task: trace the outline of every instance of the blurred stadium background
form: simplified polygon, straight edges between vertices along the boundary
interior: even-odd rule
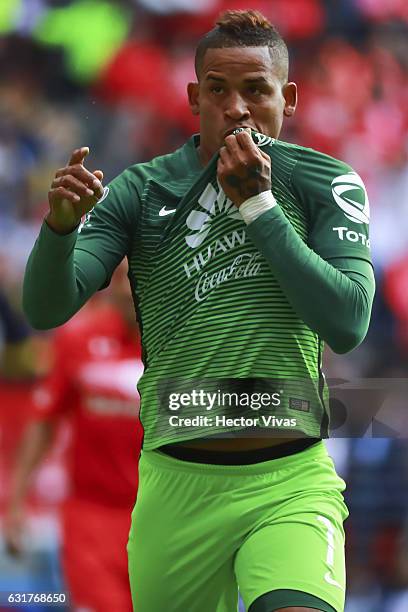
[[[186,104],[185,84],[193,78],[193,54],[198,37],[213,26],[215,16],[225,8],[258,8],[276,25],[291,47],[291,78],[299,83],[300,101],[295,118],[287,122],[281,139],[318,149],[348,162],[361,174],[367,186],[372,210],[371,241],[378,287],[370,332],[364,344],[349,356],[326,355],[326,373],[331,377],[406,378],[408,349],[408,0],[0,0],[0,302],[7,298],[9,306],[0,307],[0,352],[2,364],[0,395],[0,590],[60,590],[61,583],[58,561],[58,506],[69,490],[65,459],[68,431],[63,429],[46,462],[34,473],[29,500],[26,554],[17,561],[6,554],[1,539],[1,520],[7,501],[11,467],[22,430],[30,414],[30,392],[35,382],[51,368],[53,334],[30,330],[22,319],[9,331],[9,308],[19,317],[23,268],[47,208],[46,194],[55,169],[64,165],[72,149],[82,145],[90,146],[89,168],[103,168],[106,182],[129,165],[175,149],[198,127]],[[402,612],[408,610],[408,442],[401,436],[374,438],[369,435],[361,439],[338,439],[328,442],[339,471],[348,482],[346,500],[352,514],[346,523],[349,588],[346,612]]]

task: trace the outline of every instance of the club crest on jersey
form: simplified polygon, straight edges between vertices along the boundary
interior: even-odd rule
[[[347,218],[352,221],[359,224],[365,223],[369,223],[369,202],[367,193],[363,182],[359,175],[354,172],[349,173],[336,177],[331,184],[332,192],[334,200],[344,213]]]
[[[269,136],[256,132],[252,135],[256,141],[257,146],[261,147],[275,143],[275,139]]]
[[[109,187],[107,186],[105,186],[103,192],[103,193],[101,197],[97,202],[98,205],[100,203],[108,196],[109,192]]]
[[[81,221],[77,231],[79,235],[79,232],[80,234],[82,230],[85,225],[91,226],[90,221],[91,214],[94,209],[94,206],[91,210],[81,217]]]
[[[209,183],[198,200],[201,210],[195,210],[191,211],[186,220],[186,224],[189,230],[194,232],[189,234],[184,238],[189,247],[194,249],[200,246],[210,232],[212,223],[217,214],[222,213],[227,214],[230,218],[243,220],[238,210],[231,200],[227,198],[220,186],[218,194],[212,183]]]

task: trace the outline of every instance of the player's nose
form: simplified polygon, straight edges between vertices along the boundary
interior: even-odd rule
[[[244,99],[236,92],[230,95],[226,101],[225,114],[226,118],[236,121],[244,119],[249,117],[250,113],[247,105]]]

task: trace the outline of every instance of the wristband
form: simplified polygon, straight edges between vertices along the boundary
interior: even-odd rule
[[[258,218],[259,216],[277,205],[277,203],[271,191],[269,190],[251,197],[242,203],[239,208],[239,211],[245,223],[248,225]]]

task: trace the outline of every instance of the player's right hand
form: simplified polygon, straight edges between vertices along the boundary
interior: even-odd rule
[[[101,182],[103,178],[103,172],[99,170],[91,172],[84,167],[84,160],[90,151],[87,146],[73,151],[67,166],[57,170],[48,195],[50,211],[46,218],[48,224],[56,233],[67,234],[74,230],[80,222],[82,216],[91,210],[103,194],[103,187]]]

